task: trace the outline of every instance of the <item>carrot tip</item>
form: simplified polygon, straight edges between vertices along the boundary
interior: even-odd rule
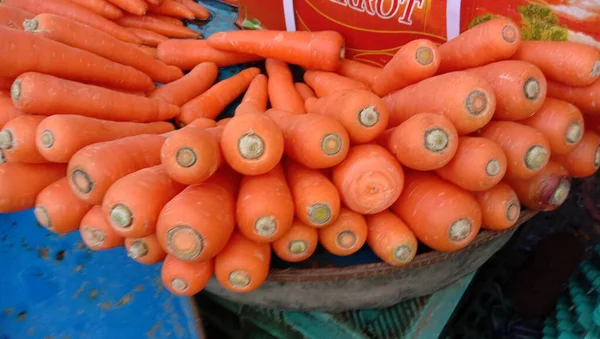
[[[113,226],[120,228],[127,228],[131,226],[133,221],[133,217],[132,213],[128,207],[122,204],[117,204],[111,209],[110,214],[110,221]]]
[[[196,163],[197,159],[197,157],[195,153],[191,148],[186,147],[178,150],[176,154],[176,160],[177,164],[181,166],[181,167],[188,168],[192,166]]]
[[[265,148],[265,144],[262,138],[258,135],[251,131],[241,137],[238,141],[238,150],[241,156],[245,159],[251,160],[255,160],[259,158],[264,154]]]
[[[520,204],[517,202],[511,202],[507,209],[506,217],[509,222],[513,222],[516,221],[520,214]]]
[[[251,281],[251,277],[249,273],[247,271],[243,270],[237,270],[230,273],[228,279],[229,281],[232,285],[233,286],[237,288],[242,288],[249,285]]]
[[[464,240],[471,234],[472,230],[472,223],[469,219],[465,218],[461,218],[450,225],[448,232],[448,237],[450,241],[456,242],[460,242]]]
[[[276,232],[277,228],[277,222],[274,216],[263,216],[259,218],[258,218],[254,226],[256,233],[262,236],[268,237],[273,235]]]
[[[431,48],[427,47],[421,47],[419,48],[418,48],[415,54],[415,58],[418,63],[424,66],[428,65],[432,63],[434,58],[433,57],[434,54]]]
[[[177,277],[171,280],[171,287],[175,290],[179,292],[183,292],[188,288],[188,284],[184,279]]]
[[[93,188],[93,183],[88,174],[84,171],[80,169],[77,169],[72,172],[71,177],[72,182],[75,187],[80,193],[85,194],[90,193]]]
[[[194,229],[188,226],[180,225],[168,231],[167,238],[167,246],[178,259],[185,260],[192,260],[198,257],[202,252],[204,247],[203,242],[203,237]]]
[[[13,144],[13,137],[12,133],[8,130],[3,130],[1,131],[0,132],[0,149],[8,149],[12,148]]]
[[[473,90],[467,97],[465,104],[468,113],[473,116],[477,116],[481,114],[486,110],[488,103],[488,96],[483,92],[479,90]]]
[[[505,41],[511,43],[516,41],[518,36],[516,27],[514,25],[510,24],[505,26],[502,30],[502,36]]]
[[[336,240],[339,247],[346,249],[352,248],[356,243],[357,241],[357,237],[355,233],[350,231],[345,231],[341,232],[338,236]]]
[[[434,128],[426,130],[424,140],[424,147],[428,150],[432,152],[439,153],[443,151],[447,148],[449,141],[448,135],[444,129],[438,128]]]
[[[413,256],[414,251],[413,247],[407,244],[406,244],[398,246],[394,249],[393,254],[394,258],[398,261],[402,263],[410,261]]]
[[[82,229],[81,234],[84,239],[84,241],[87,245],[93,249],[97,247],[102,246],[106,237],[105,232],[99,229],[93,228],[85,225]]]
[[[314,203],[308,207],[307,215],[310,222],[314,225],[321,226],[329,222],[332,213],[330,208],[328,204],[322,203]]]
[[[523,91],[526,99],[532,101],[536,100],[539,96],[541,91],[541,87],[539,82],[536,78],[532,77],[529,77],[525,82],[523,86]]]
[[[341,137],[337,134],[330,133],[332,134],[327,134],[322,140],[322,142],[321,147],[325,154],[328,155],[332,156],[338,154],[342,148],[343,144],[343,141]]]
[[[143,257],[147,255],[148,253],[148,247],[143,240],[137,239],[139,240],[136,240],[131,244],[127,250],[127,254],[130,258],[135,259]]]
[[[572,121],[569,125],[566,131],[565,135],[565,139],[568,144],[575,144],[579,142],[583,136],[583,130],[582,125],[580,121]]]
[[[524,159],[525,166],[529,169],[535,171],[540,169],[544,167],[548,161],[549,153],[545,147],[537,145],[533,145],[527,152]]]
[[[496,176],[500,171],[500,162],[495,159],[493,159],[489,161],[486,166],[486,174],[491,177],[492,176]]]
[[[51,224],[51,220],[45,208],[41,206],[36,206],[34,210],[34,215],[40,225],[52,231],[53,225]]]
[[[366,108],[365,108],[360,111],[358,119],[361,125],[365,126],[366,127],[371,127],[375,125],[379,120],[379,113],[376,111],[374,106],[370,106]]]
[[[27,32],[34,32],[38,30],[39,26],[39,21],[36,19],[25,19],[23,23],[24,30]]]
[[[18,102],[20,98],[21,94],[21,81],[20,79],[16,79],[11,86],[11,97],[13,101],[14,102]]]
[[[44,146],[46,148],[51,148],[53,145],[55,140],[54,136],[52,132],[48,130],[44,130],[40,136],[40,141],[43,147]]]
[[[560,182],[553,193],[551,198],[549,202],[553,205],[556,206],[562,205],[567,198],[570,190],[571,185],[569,180],[562,178]]]
[[[308,247],[306,241],[302,240],[294,240],[289,242],[288,248],[290,252],[291,253],[297,255],[305,253]]]

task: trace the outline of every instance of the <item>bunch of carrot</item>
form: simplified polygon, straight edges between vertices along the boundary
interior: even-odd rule
[[[213,34],[207,40],[157,38],[157,60],[140,51],[129,27],[148,29],[158,22],[185,29],[172,18],[202,18],[192,1],[54,0],[4,0],[0,7],[0,36],[7,42],[0,47],[0,85],[9,86],[10,92],[0,92],[1,213],[33,208],[38,222],[55,233],[79,231],[89,249],[103,250],[124,246],[132,259],[145,264],[162,263],[162,281],[173,294],[192,295],[203,289],[213,275],[227,289],[241,294],[256,289],[267,279],[272,252],[286,262],[308,260],[319,244],[334,255],[349,256],[367,244],[385,263],[406,266],[415,256],[419,242],[436,251],[453,251],[469,246],[481,228],[500,231],[516,225],[522,206],[536,210],[558,209],[569,193],[570,178],[594,175],[600,164],[600,104],[600,51],[570,42],[521,41],[515,24],[502,18],[488,21],[439,46],[427,40],[416,40],[401,47],[383,69],[344,58],[344,38],[336,32],[239,31]],[[266,75],[253,66],[215,84],[219,68],[265,59]],[[223,109],[243,94],[234,117],[215,121]],[[295,82],[288,63],[304,67],[304,82]],[[163,31],[169,38],[186,38]]]

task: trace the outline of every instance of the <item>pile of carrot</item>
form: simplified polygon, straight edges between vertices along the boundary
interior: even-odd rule
[[[345,58],[344,38],[337,32],[238,31],[217,33],[205,39],[186,27],[184,20],[205,20],[211,16],[199,3],[189,0],[3,0],[0,9],[0,106],[1,213],[33,208],[39,224],[58,234],[79,231],[85,244],[94,251],[125,247],[128,256],[142,264],[162,263],[162,278],[166,288],[176,295],[192,295],[203,289],[213,275],[225,289],[243,294],[254,290],[267,280],[272,254],[290,263],[309,259],[319,244],[332,255],[347,256],[366,246],[390,266],[410,264],[421,245],[436,251],[454,251],[467,247],[482,229],[500,231],[516,226],[522,208],[548,211],[558,208],[568,196],[571,178],[594,175],[600,165],[600,51],[572,42],[521,41],[517,27],[506,19],[492,19],[439,46],[427,40],[415,40],[401,47],[383,69]],[[266,73],[253,66],[217,83],[219,68],[264,60]],[[227,106],[242,95],[233,117],[215,121]],[[303,81],[295,82],[290,63],[304,68]]]

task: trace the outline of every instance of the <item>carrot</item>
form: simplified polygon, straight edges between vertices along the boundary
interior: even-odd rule
[[[395,54],[393,58],[378,72],[375,80],[372,86],[374,92],[380,96],[384,96],[425,79],[435,75],[440,65],[440,53],[436,45],[428,39],[418,39],[410,42],[401,47]]]
[[[185,26],[182,19],[180,19],[169,16],[154,14],[148,14],[148,13],[144,16],[153,18],[166,22],[179,26]],[[151,32],[152,31],[144,30],[145,31]]]
[[[454,251],[465,247],[474,239],[480,228],[482,216],[481,210],[477,202],[471,194],[431,174],[425,172],[409,171],[406,176],[404,189],[400,197],[392,207],[393,212],[405,221],[421,242],[433,249],[439,251]]]
[[[548,141],[542,133],[531,127],[514,122],[508,121],[492,121],[485,128],[481,130],[480,135],[497,143],[503,150],[508,160],[506,174],[506,178],[516,178],[525,179],[530,178],[544,168],[548,162],[550,155],[550,145]]]
[[[117,19],[123,15],[123,12],[117,7],[113,5],[105,0],[68,0],[74,3],[86,8],[108,19],[113,20]]]
[[[449,119],[441,115],[430,113],[421,113],[413,116],[395,128],[385,131],[377,140],[381,146],[385,147],[399,160],[402,165],[418,170],[432,170],[440,168],[446,165],[455,156],[459,141],[458,136],[455,128]]]
[[[208,128],[213,127],[217,127],[217,124],[215,120],[204,118],[198,118],[191,123],[186,126],[193,127]]]
[[[76,48],[82,49],[115,62],[132,67],[147,74],[153,81],[162,82],[170,82],[180,78],[184,75],[181,70],[173,66],[167,66],[154,58],[141,53],[137,47],[118,40],[111,36],[86,25],[52,14],[40,14],[33,19],[25,21],[25,27],[26,31],[31,32]],[[135,89],[152,89],[153,86],[141,88],[132,88]]]
[[[390,112],[389,127],[394,127],[416,114],[426,112],[442,114],[449,118],[455,126],[460,135],[468,134],[477,130],[487,124],[491,119],[496,106],[496,101],[493,89],[483,78],[466,72],[453,72],[426,79],[416,84],[411,85],[390,95],[383,98]]]
[[[502,149],[496,142],[485,138],[477,137],[465,137],[459,138],[456,154],[448,164],[441,168],[436,170],[436,174],[448,181],[468,191],[484,191],[489,189],[501,181],[505,174],[507,169],[507,158]]]
[[[2,127],[9,121],[16,117],[23,115],[24,113],[15,108],[10,97],[10,94],[0,91],[0,128]]]
[[[201,117],[215,119],[222,111],[229,104],[247,89],[250,83],[261,71],[257,68],[253,67],[244,70],[229,78],[219,82],[202,94],[182,106],[181,113],[177,118],[180,123],[185,124],[189,123],[194,120]]]
[[[216,126],[218,127],[220,126],[224,126],[229,123],[229,122],[232,118],[230,116],[229,118],[225,118],[221,119],[220,120],[216,122]]]
[[[192,12],[196,19],[201,20],[208,20],[210,17],[210,13],[205,7],[198,3],[192,0],[177,0],[180,2],[190,11]]]
[[[282,61],[273,59],[268,59],[264,62],[269,80],[268,85],[268,93],[272,108],[278,109],[295,113],[305,113],[304,102],[294,86],[292,74],[286,63]]]
[[[135,34],[142,40],[144,44],[153,47],[157,47],[161,43],[170,39],[159,33],[145,29],[128,27],[127,29]]]
[[[255,112],[262,113],[266,111],[269,100],[268,87],[268,81],[266,76],[262,74],[259,74],[252,80],[241,102],[238,106],[235,111],[235,116],[242,114],[246,112]]]
[[[348,59],[342,59],[340,67],[336,72],[345,77],[359,81],[365,84],[368,88],[372,88],[375,80],[381,71],[381,68],[366,64],[359,61]]]
[[[338,256],[348,256],[360,250],[366,241],[368,232],[366,220],[362,215],[345,208],[341,208],[339,216],[334,223],[326,227],[319,229],[319,241],[328,252]]]
[[[165,136],[144,134],[89,145],[76,152],[69,162],[68,173],[72,190],[80,199],[93,204],[101,204],[105,194],[112,184],[126,175],[144,168],[160,164],[160,149],[166,138]]]
[[[340,196],[334,185],[323,173],[318,170],[308,168],[296,162],[290,161],[287,167],[287,178],[290,190],[294,201],[296,216],[300,221],[307,225],[317,228],[325,227],[332,224],[338,217],[340,210]]]
[[[509,185],[515,192],[521,204],[532,210],[536,210],[551,211],[557,209],[567,198],[571,187],[569,175],[566,169],[561,165],[551,160],[547,166],[533,176],[527,179],[508,179],[504,182]]]
[[[266,113],[280,128],[283,133],[285,142],[284,151],[287,155],[296,161],[310,168],[326,168],[334,166],[338,164],[346,157],[349,147],[349,138],[348,134],[341,124],[333,118],[319,114],[304,114],[300,115],[282,111],[270,109]]]
[[[376,214],[366,216],[366,220],[368,228],[367,242],[375,254],[382,260],[388,264],[398,266],[407,264],[412,261],[416,254],[418,245],[417,239],[409,227],[398,217],[389,211],[386,210]]]
[[[344,161],[332,169],[332,180],[339,192],[341,199],[347,207],[356,212],[363,214],[374,214],[390,207],[399,196],[403,189],[404,179],[403,169],[398,162],[390,153],[381,146],[369,144],[352,147]]]
[[[160,5],[150,4],[148,7],[148,12],[151,13],[179,18],[192,20],[195,19],[194,13],[186,6],[179,2],[172,0],[164,0]]]
[[[0,165],[0,186],[2,189],[0,192],[0,213],[16,212],[34,207],[37,195],[46,187],[65,176],[66,172],[66,165],[58,164],[37,164],[15,163],[7,163]]]
[[[206,40],[192,40],[170,39],[159,44],[157,50],[157,58],[169,65],[174,65],[184,70],[188,70],[193,68],[197,65],[204,62],[211,62],[215,63],[220,67],[224,67],[256,61],[263,58],[254,55],[220,51],[210,46]]]
[[[327,115],[339,121],[346,129],[353,144],[361,144],[373,141],[378,136],[384,131],[388,124],[389,116],[389,112],[383,101],[376,95],[366,90],[358,89],[349,89],[347,90],[341,90],[320,98],[309,98],[305,103],[307,112]]]
[[[33,14],[23,10],[5,5],[0,3],[0,25],[7,26],[16,29],[23,30],[23,23],[25,20],[33,18]]]
[[[200,64],[182,78],[168,84],[156,88],[149,96],[149,98],[166,101],[165,102],[178,106],[181,106],[203,93],[211,87],[216,79],[218,74],[218,67],[213,63],[208,62]]]
[[[337,91],[353,89],[361,89],[366,90],[368,89],[366,85],[359,81],[344,77],[336,73],[313,70],[307,70],[304,75],[304,82],[313,89],[317,97],[322,97],[333,93]]]
[[[532,63],[541,69],[541,70],[548,78],[566,85],[580,87],[590,85],[600,78],[600,51],[591,46],[584,44],[566,41],[523,41],[514,58]]]
[[[294,85],[298,93],[302,99],[304,101],[305,101],[310,98],[316,98],[316,96],[314,92],[309,86],[304,83],[298,82],[297,81]]]
[[[29,12],[35,15],[46,13],[54,14],[68,18],[105,32],[123,41],[133,43],[141,43],[141,40],[134,34],[121,27],[117,24],[86,8],[67,0],[3,0],[2,3],[8,6],[18,8]],[[38,54],[34,51],[27,53],[19,53],[15,56],[21,58],[23,55]],[[73,68],[75,66],[69,62],[60,62],[61,67],[68,65]],[[36,51],[50,51],[38,45]],[[30,44],[31,41],[27,41],[22,44]]]
[[[143,53],[155,59],[156,59],[157,49],[149,46],[143,45],[134,47]]]
[[[140,238],[148,236],[154,233],[159,214],[165,204],[182,191],[186,186],[176,182],[169,177],[163,166],[155,166],[142,169],[127,175],[115,181],[105,194],[102,204],[103,214],[118,235],[127,238]]]
[[[596,173],[596,172],[600,166],[600,136],[595,132],[588,129],[584,133],[580,143],[570,152],[564,155],[552,154],[552,160],[565,167],[571,176],[580,178],[590,176]]]
[[[149,4],[159,5],[165,0],[146,0]]]
[[[14,81],[14,78],[10,77],[0,77],[0,93],[4,94],[1,92],[3,91],[10,90],[11,86]]]
[[[35,203],[35,207],[34,214],[39,224],[51,231],[59,234],[71,232],[78,230],[82,219],[87,212],[93,207],[77,198],[71,191],[67,178],[62,178],[43,189],[37,196]]]
[[[267,279],[271,257],[271,252],[269,244],[261,244],[253,242],[247,239],[239,233],[235,232],[222,252],[217,255],[215,259],[215,275],[219,283],[227,290],[238,293],[245,293],[250,292],[258,288]]]
[[[213,273],[214,269],[213,261],[209,260],[202,262],[194,262],[182,261],[171,255],[167,255],[162,266],[161,273],[161,277],[164,285],[172,294],[183,296],[192,296],[203,290],[207,284]]]
[[[510,58],[514,55],[521,43],[519,29],[511,20],[500,18],[488,21],[478,25],[464,32],[457,37],[441,45],[439,49],[441,60],[439,69],[439,73],[443,73],[471,68]]]
[[[318,242],[318,232],[316,228],[304,224],[297,219],[294,219],[288,231],[280,238],[271,243],[272,248],[276,255],[283,260],[289,262],[299,262],[308,259],[316,250]]]
[[[473,193],[478,202],[482,211],[482,228],[492,230],[499,231],[507,229],[515,225],[520,214],[520,204],[517,195],[511,187],[503,183],[499,183],[488,190]]]
[[[125,15],[114,22],[124,27],[139,28],[149,30],[161,34],[170,38],[180,38],[185,39],[190,38],[195,39],[200,37],[200,34],[186,27],[184,27],[152,17],[130,15]]]
[[[85,116],[116,121],[129,121],[150,122],[170,119],[178,115],[180,111],[178,107],[164,102],[136,95],[116,91],[96,86],[76,82],[38,73],[23,73],[14,83],[11,90],[12,101],[18,109],[27,113],[37,113],[45,115],[62,114],[77,114]]]
[[[149,265],[161,262],[166,258],[166,252],[161,248],[155,235],[152,234],[142,238],[126,238],[124,243],[128,256],[138,262],[144,264]]]
[[[106,0],[111,3],[115,6],[129,13],[136,15],[141,16],[145,15],[148,10],[148,6],[149,6],[147,2],[143,0]]]
[[[547,92],[547,82],[545,77],[541,70],[535,66],[526,62],[515,60],[508,60],[493,63],[483,66],[471,69],[471,72],[487,80],[492,87],[494,91],[496,99],[496,110],[494,114],[494,119],[501,120],[522,120],[532,116],[541,106],[544,102]]]
[[[79,229],[83,241],[87,247],[94,251],[105,250],[123,246],[125,240],[116,234],[103,217],[101,206],[97,205],[91,208],[85,215],[81,221]]]
[[[600,116],[600,81],[597,81],[591,85],[586,87],[574,87],[565,85],[552,81],[548,81],[548,96],[558,99],[570,102],[579,108],[584,113],[590,115]]]
[[[44,163],[48,161],[39,153],[36,147],[36,129],[40,123],[46,117],[38,115],[22,115],[14,118],[6,123],[0,133],[0,146],[3,150],[3,154],[5,161],[10,162],[39,163]]]
[[[0,67],[0,76],[7,77],[16,77],[23,73],[32,71],[60,77],[66,79],[85,82],[128,90],[150,90],[154,88],[152,81],[147,75],[131,67],[119,64],[82,50],[65,45],[61,43],[28,33],[6,28],[0,27],[0,32],[5,42],[0,50],[0,57],[3,61]]]
[[[229,181],[233,179],[224,175],[220,177],[218,173],[205,182],[197,185],[190,186],[166,204],[160,214],[157,225],[156,234],[162,247],[170,254],[180,259],[198,262],[208,260],[223,250],[235,228],[235,191],[224,185],[223,180]]]

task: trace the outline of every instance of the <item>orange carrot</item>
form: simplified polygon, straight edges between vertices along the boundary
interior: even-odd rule
[[[80,199],[93,204],[101,204],[105,193],[114,182],[128,174],[144,168],[160,164],[160,150],[167,136],[146,134],[93,144],[85,147],[75,153],[69,162],[68,173],[72,190]]]
[[[226,289],[238,293],[245,293],[250,292],[258,288],[267,279],[271,257],[271,252],[269,244],[261,244],[253,242],[247,239],[239,233],[235,232],[222,252],[217,255],[215,259],[215,275],[219,283]]]
[[[0,91],[0,128],[3,126],[9,121],[16,117],[23,115],[24,113],[15,108],[10,97],[10,94]]]
[[[289,262],[299,262],[309,258],[316,250],[318,242],[318,232],[316,228],[305,225],[297,219],[294,219],[288,231],[280,238],[271,243],[272,248],[276,255],[283,260]]]
[[[482,211],[482,228],[492,230],[499,231],[507,229],[515,225],[520,214],[520,204],[517,195],[511,187],[503,183],[499,183],[488,190],[473,193],[478,202]]]
[[[82,219],[87,212],[93,207],[79,199],[71,191],[67,178],[62,178],[43,189],[36,197],[34,214],[39,224],[51,231],[59,234],[71,232],[78,230]]]
[[[373,141],[378,136],[384,131],[388,124],[389,116],[389,112],[383,101],[376,95],[369,91],[358,89],[339,90],[338,91],[318,99],[309,98],[305,103],[307,112],[327,115],[339,121],[346,129],[353,144],[361,144]]]
[[[166,252],[161,248],[155,235],[152,234],[142,238],[126,238],[124,243],[128,256],[138,262],[144,264],[149,265],[161,262],[166,258]]]
[[[127,175],[115,181],[105,194],[102,204],[104,215],[117,234],[126,238],[140,238],[148,236],[154,233],[159,214],[165,204],[182,191],[186,186],[171,179],[162,165],[142,169]]]
[[[161,34],[170,38],[180,38],[185,39],[190,38],[195,39],[200,37],[200,34],[186,27],[184,27],[155,18],[146,16],[125,15],[115,21],[115,22],[124,27],[139,28],[149,30]]]
[[[532,63],[541,69],[541,70],[548,78],[566,85],[578,87],[592,85],[600,76],[600,51],[593,47],[585,44],[566,41],[523,41],[514,58]]]
[[[116,234],[103,217],[101,206],[97,205],[91,208],[84,216],[79,227],[80,234],[83,241],[87,247],[94,251],[106,250],[122,246],[125,240]]]
[[[267,110],[267,106],[269,101],[268,86],[268,81],[266,76],[262,74],[259,74],[252,80],[241,102],[236,109],[235,114],[236,116],[242,114],[246,112],[263,113]]]
[[[298,82],[294,84],[297,91],[303,101],[305,101],[310,98],[316,98],[316,96],[313,90],[307,85],[304,83]]]
[[[366,216],[366,220],[368,228],[367,242],[375,254],[382,260],[388,264],[398,266],[407,264],[412,261],[416,254],[418,245],[417,239],[409,227],[398,217],[392,213],[386,210],[376,214]]]
[[[117,7],[113,5],[105,0],[68,0],[74,3],[86,8],[106,18],[111,20],[115,20],[122,16],[123,12]]]
[[[330,225],[337,219],[340,211],[340,196],[334,185],[323,173],[318,170],[307,168],[296,162],[290,161],[287,167],[287,176],[289,187],[293,197],[296,213],[296,217],[305,224],[318,228]]]
[[[390,112],[389,127],[394,127],[416,114],[426,112],[442,114],[449,118],[455,126],[460,135],[468,134],[477,130],[487,124],[491,119],[496,106],[496,101],[493,89],[483,78],[466,72],[453,72],[426,79],[416,84],[407,87],[383,98]]]
[[[172,294],[183,296],[192,296],[203,290],[208,283],[214,271],[212,259],[202,262],[194,262],[182,261],[171,255],[167,255],[162,266],[161,277],[164,285]]]
[[[437,174],[444,179],[468,191],[481,191],[488,190],[499,182],[504,177],[507,167],[507,158],[502,149],[496,142],[485,138],[477,137],[461,137],[458,143],[458,147],[455,155],[449,163],[443,167],[436,170]]]
[[[161,101],[140,96],[116,91],[96,86],[79,83],[39,73],[24,73],[15,81],[11,90],[11,95],[16,108],[27,113],[37,113],[46,115],[59,114],[79,114],[85,116],[117,121],[129,121],[150,122],[170,119],[178,115],[180,111],[178,107]]]
[[[225,126],[232,118],[230,116],[229,118],[225,118],[221,119],[215,123],[217,127],[221,126]]]
[[[474,239],[480,228],[482,216],[481,210],[477,202],[471,194],[431,174],[425,172],[409,171],[406,176],[404,189],[400,197],[392,206],[392,210],[407,223],[418,239],[430,248],[439,251],[454,251],[465,247]]]
[[[218,67],[213,63],[207,62],[200,64],[182,78],[173,82],[157,88],[149,95],[149,98],[161,100],[177,106],[181,106],[203,93],[211,87],[216,79],[218,74]]]
[[[143,123],[117,122],[102,120],[76,115],[56,115],[45,118],[38,126],[35,139],[37,148],[41,155],[49,161],[61,163],[67,163],[76,152],[84,147],[95,143],[113,140],[129,136],[141,134],[156,134],[165,133],[173,130],[173,125],[166,122]]]
[[[164,0],[161,4],[157,5],[151,4],[148,7],[148,12],[151,13],[185,19],[189,19],[191,20],[195,19],[194,13],[187,7],[181,3],[173,0]]]
[[[198,118],[191,123],[186,126],[191,127],[197,127],[204,128],[217,127],[217,124],[215,120],[204,118]]]
[[[440,53],[436,45],[428,39],[418,39],[410,42],[400,48],[391,59],[378,74],[372,86],[374,92],[380,96],[384,96],[425,79],[435,75],[440,65]]]
[[[441,115],[430,113],[421,113],[413,116],[395,128],[385,131],[378,139],[379,144],[387,148],[403,165],[413,169],[426,171],[440,168],[446,165],[455,155],[458,145],[458,136],[455,128],[449,119]]]
[[[39,163],[44,163],[48,161],[39,153],[36,147],[36,129],[40,123],[45,117],[38,115],[22,115],[14,118],[6,123],[0,133],[0,146],[3,150],[3,154],[5,161],[10,162]]]
[[[177,118],[180,123],[187,124],[196,119],[201,117],[215,119],[222,111],[229,104],[247,89],[250,83],[261,71],[257,68],[252,67],[244,70],[237,74],[216,84],[205,92],[182,106],[181,113]]]
[[[185,25],[182,19],[180,19],[169,16],[154,14],[146,14],[146,16],[170,23],[179,26],[185,26]],[[152,31],[144,30],[150,32]]]
[[[489,84],[493,87],[496,99],[496,110],[494,114],[494,119],[501,120],[522,120],[532,116],[541,106],[546,98],[547,88],[547,81],[540,69],[533,65],[526,62],[515,60],[509,60],[505,61],[501,61],[472,69],[469,71],[487,80]]]
[[[208,20],[210,17],[210,13],[205,7],[198,3],[192,0],[177,0],[180,2],[189,10],[191,11],[197,20]]]
[[[157,47],[161,43],[168,40],[167,37],[159,33],[145,29],[128,27],[127,29],[135,34],[142,40],[144,44],[153,47]]]
[[[88,52],[28,33],[8,28],[0,27],[0,32],[4,43],[0,49],[0,57],[2,61],[0,68],[0,76],[7,77],[16,77],[23,73],[32,71],[60,77],[66,79],[85,82],[128,90],[152,90],[154,85],[148,76],[134,68],[113,62]]]
[[[23,24],[24,20],[30,19],[34,16],[33,14],[23,10],[5,5],[0,3],[0,25],[7,26],[11,28],[22,30],[24,29]]]
[[[115,6],[129,13],[136,15],[141,16],[145,15],[148,9],[148,3],[143,0],[106,0],[111,3]]]
[[[268,85],[268,93],[272,108],[295,113],[305,113],[304,107],[304,103],[300,95],[294,87],[292,74],[286,63],[282,61],[273,59],[268,59],[264,62],[269,80]]]
[[[573,87],[565,85],[552,81],[548,81],[548,96],[570,102],[579,108],[583,113],[591,115],[600,116],[600,81],[597,81],[591,85],[586,87]]]
[[[290,157],[296,161],[310,168],[326,168],[334,166],[338,164],[346,157],[349,147],[349,138],[348,134],[341,124],[333,118],[319,114],[297,114],[271,109],[265,112],[280,128],[283,133],[285,142],[284,152]]]
[[[440,73],[467,69],[510,58],[515,54],[521,42],[518,28],[511,20],[500,18],[488,21],[478,25],[464,32],[457,37],[443,44],[439,48],[441,63],[439,69]]]
[[[170,39],[159,44],[157,50],[157,58],[167,64],[176,66],[183,70],[188,70],[193,68],[197,65],[204,62],[211,62],[215,63],[220,67],[224,67],[261,60],[262,58],[254,55],[220,51],[210,46],[206,40],[196,40]]]
[[[344,161],[332,169],[332,176],[333,182],[337,188],[341,198],[345,205],[354,211],[363,214],[373,214],[389,208],[397,199],[402,191],[404,183],[404,174],[402,168],[396,159],[386,150],[382,146],[368,144],[352,147]]]
[[[290,32],[267,30],[244,30],[242,31],[221,32],[210,35],[208,42],[214,48],[225,51],[253,54],[267,58],[271,58],[298,65],[308,69],[319,69],[327,71],[334,71],[339,68],[345,53],[345,45],[343,37],[339,33],[332,31],[309,32],[303,31]]]
[[[136,46],[136,48],[145,54],[155,59],[156,59],[157,51],[157,49],[149,46],[142,45],[140,46]]]
[[[367,90],[368,89],[366,85],[359,81],[344,77],[338,74],[330,72],[311,70],[307,70],[304,75],[304,82],[313,89],[317,97],[322,97],[333,93],[340,90],[359,89]]]
[[[80,23],[52,14],[40,14],[33,19],[25,21],[25,27],[26,31],[84,50],[118,63],[130,66],[145,73],[154,81],[166,83],[173,81],[182,77],[183,73],[177,67],[165,65],[151,56],[147,56],[134,46],[121,41],[105,33]],[[151,89],[153,86],[138,89]]]
[[[366,220],[362,215],[345,208],[341,208],[339,216],[334,223],[326,227],[319,229],[319,241],[327,251],[335,255],[342,256],[348,256],[360,250],[366,241],[368,232]]]
[[[506,174],[506,178],[516,178],[525,179],[530,178],[544,168],[548,162],[550,155],[550,144],[543,134],[531,127],[514,122],[508,121],[492,121],[480,133],[481,136],[496,142],[503,150],[508,160]]]
[[[596,173],[600,165],[600,136],[595,132],[588,129],[584,133],[580,143],[570,152],[564,155],[552,154],[552,160],[565,167],[571,176],[576,177],[585,177],[590,176]]]
[[[0,213],[16,212],[34,207],[37,195],[46,187],[65,176],[66,172],[66,166],[62,164],[52,164],[48,163],[44,164],[8,163],[0,165],[0,186],[2,189],[0,192]]]
[[[368,88],[372,88],[376,78],[379,74],[381,72],[381,68],[366,64],[358,61],[347,59],[343,59],[341,62],[340,68],[336,71],[341,75],[345,77],[353,79],[361,82],[368,86]]]
[[[550,161],[547,166],[533,176],[527,179],[508,179],[504,182],[509,185],[516,193],[521,204],[532,210],[536,210],[551,211],[557,209],[567,198],[571,187],[570,180],[567,170],[560,164]]]
[[[3,0],[2,3],[8,6],[22,9],[36,15],[44,13],[49,13],[61,16],[74,20],[110,34],[122,41],[133,43],[141,43],[141,40],[134,34],[121,27],[117,24],[92,11],[87,8],[83,7],[68,0]],[[16,54],[20,59],[23,55],[40,54],[35,52]],[[63,60],[60,64],[60,66],[68,65],[73,68],[74,65]],[[47,52],[48,50],[38,45],[36,51],[42,50]],[[21,42],[25,44],[30,42]]]

